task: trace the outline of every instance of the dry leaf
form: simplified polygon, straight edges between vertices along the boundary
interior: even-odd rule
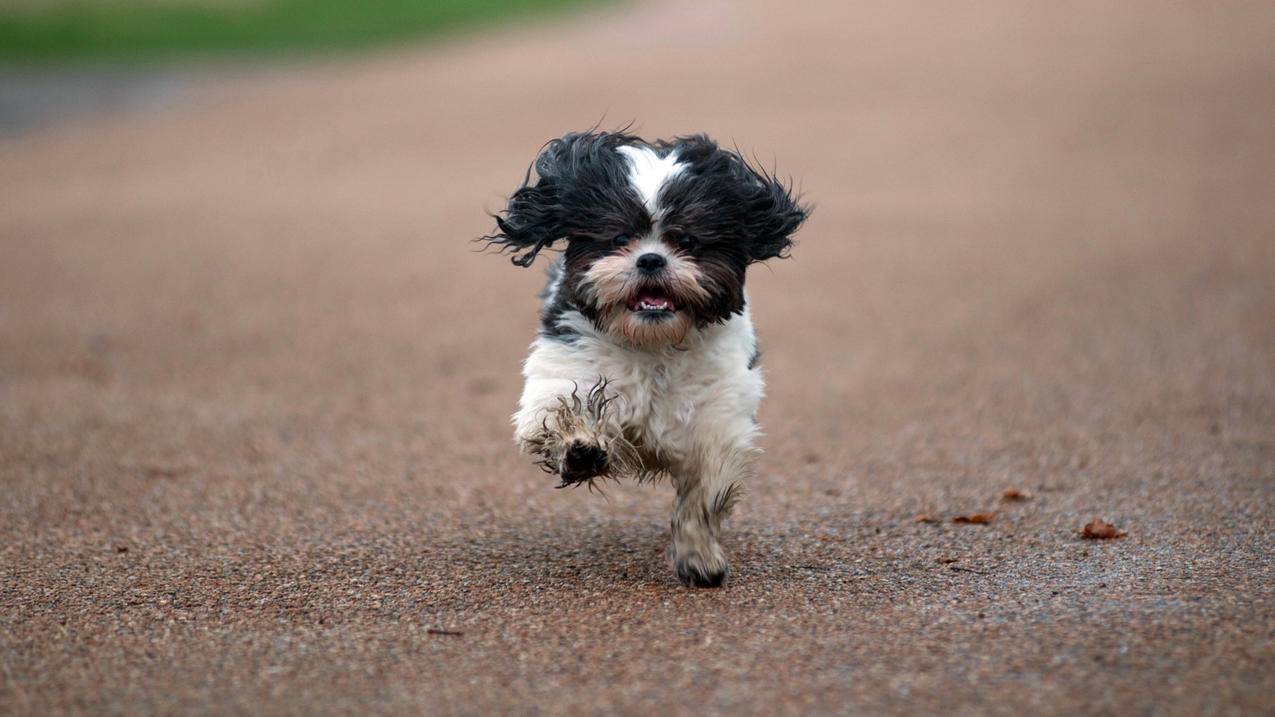
[[[982,513],[958,516],[954,517],[952,520],[953,523],[964,524],[987,524],[993,521],[996,514],[994,513]]]
[[[1095,518],[1094,520],[1086,524],[1082,530],[1082,536],[1087,539],[1111,539],[1120,538],[1126,536],[1127,532],[1119,530],[1116,526],[1107,523],[1100,519]]]
[[[1013,488],[1002,491],[1001,499],[1005,501],[1023,501],[1031,499],[1032,497],[1031,493]]]
[[[928,514],[921,514],[914,517],[914,522],[919,523],[935,523],[940,522],[936,518]]]

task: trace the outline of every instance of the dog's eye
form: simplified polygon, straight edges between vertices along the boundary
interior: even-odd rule
[[[613,238],[612,242],[614,246],[620,247],[625,246],[629,243],[630,237],[626,234],[619,234]]]
[[[696,244],[695,238],[686,233],[682,233],[677,238],[677,245],[679,249],[688,251],[694,248]]]

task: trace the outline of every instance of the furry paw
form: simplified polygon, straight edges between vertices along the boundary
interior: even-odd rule
[[[674,568],[679,579],[686,587],[709,588],[722,587],[729,571],[729,566],[719,547],[715,547],[706,554],[695,552],[686,552],[674,555]]]
[[[561,480],[560,488],[590,480],[606,473],[609,466],[608,453],[600,446],[577,439],[572,441],[566,448],[560,462],[558,474]]]
[[[560,477],[559,488],[586,483],[591,489],[595,487],[594,478],[636,475],[634,449],[610,420],[607,409],[619,396],[607,393],[608,381],[600,379],[582,398],[578,387],[569,394],[557,396],[555,405],[545,410],[538,430],[520,441],[522,450],[538,457],[537,463],[545,472]]]

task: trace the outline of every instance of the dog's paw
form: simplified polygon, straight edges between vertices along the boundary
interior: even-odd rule
[[[682,584],[688,587],[705,588],[715,588],[723,586],[729,571],[729,566],[719,547],[705,554],[697,552],[685,552],[674,556],[674,568],[677,575]]]
[[[609,460],[607,451],[595,444],[580,440],[573,440],[566,448],[561,459],[558,473],[561,480],[561,487],[578,484],[592,479],[606,473],[609,467]]]

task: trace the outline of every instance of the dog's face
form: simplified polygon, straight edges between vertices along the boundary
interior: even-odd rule
[[[564,272],[558,289],[571,306],[592,320],[600,330],[638,347],[650,348],[679,343],[693,328],[724,321],[744,308],[744,275],[749,264],[785,254],[791,245],[790,236],[808,215],[782,183],[701,135],[652,143],[621,133],[573,133],[548,144],[528,171],[527,181],[511,197],[504,217],[497,217],[498,233],[485,239],[518,252],[512,261],[528,267],[540,250],[565,240]]]

